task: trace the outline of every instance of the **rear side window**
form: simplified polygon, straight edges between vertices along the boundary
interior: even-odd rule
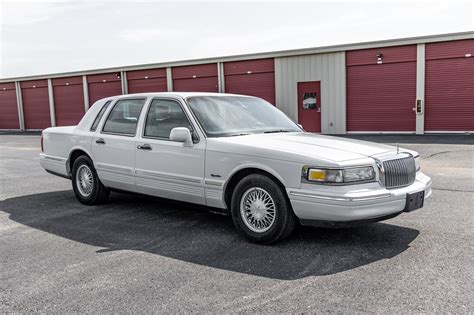
[[[111,102],[112,101],[107,101],[103,106],[97,115],[91,127],[90,131],[96,131],[98,125],[100,121],[106,110]]]
[[[137,125],[140,114],[143,106],[145,102],[145,99],[127,99],[123,100],[119,100],[114,106],[109,114],[102,130],[103,132],[124,135],[131,136],[135,135]]]

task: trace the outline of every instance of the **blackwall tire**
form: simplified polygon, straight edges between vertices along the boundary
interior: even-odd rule
[[[74,161],[72,171],[72,184],[75,195],[80,202],[86,205],[96,205],[105,202],[108,198],[109,194],[109,190],[101,183],[93,164],[92,160],[87,156],[84,155],[80,156]]]
[[[297,219],[294,214],[285,192],[274,180],[267,176],[259,174],[252,174],[243,178],[236,186],[233,192],[231,203],[231,211],[234,224],[238,232],[245,237],[253,242],[264,244],[269,244],[281,241],[290,236],[296,227]]]

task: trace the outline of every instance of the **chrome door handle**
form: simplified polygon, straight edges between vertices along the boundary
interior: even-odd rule
[[[100,138],[96,140],[96,143],[99,144],[105,144],[105,140],[102,138]]]
[[[148,144],[142,144],[144,145],[139,145],[138,144],[137,149],[144,150],[152,150],[151,146]]]

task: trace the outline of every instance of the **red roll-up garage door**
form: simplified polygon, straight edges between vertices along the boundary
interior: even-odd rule
[[[167,86],[166,69],[162,68],[163,69],[151,69],[132,71],[127,71],[128,91],[130,93],[134,93],[157,92],[167,92]]]
[[[426,44],[425,59],[426,57],[425,98],[425,131],[474,131],[474,40],[458,41]]]
[[[33,81],[25,81],[20,83],[23,106],[23,112],[25,125],[25,129],[45,129],[51,125],[50,114],[48,90],[47,80],[37,80]]]
[[[84,113],[84,94],[82,81],[82,77],[78,76],[79,77],[73,77],[53,79],[52,81],[53,87],[54,100],[56,120],[56,126],[63,126],[76,125],[82,117]]]
[[[224,63],[225,89],[226,93],[242,94],[256,96],[264,99],[273,104],[275,104],[275,85],[274,62],[274,58],[270,59],[252,60],[244,61],[230,62]]]
[[[18,109],[16,95],[15,83],[1,83],[0,86],[0,129],[18,129],[21,127],[19,126]]]
[[[182,91],[205,92],[218,92],[218,83],[217,64],[213,63],[214,64],[208,64],[178,67],[172,68],[173,87],[173,91]]]
[[[88,86],[89,104],[91,106],[98,100],[106,97],[118,95],[122,94],[122,90],[121,83],[120,73],[109,73],[105,74],[89,75],[87,77]]]
[[[346,52],[347,80],[347,131],[352,132],[370,132],[374,131],[405,132],[414,132],[416,128],[416,115],[413,109],[416,97],[416,45],[391,47],[351,51]]]

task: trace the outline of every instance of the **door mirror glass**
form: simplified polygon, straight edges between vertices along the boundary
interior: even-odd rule
[[[188,128],[184,127],[176,127],[171,130],[169,139],[172,141],[178,142],[182,142],[184,146],[190,147],[194,145],[193,144],[191,133]]]

